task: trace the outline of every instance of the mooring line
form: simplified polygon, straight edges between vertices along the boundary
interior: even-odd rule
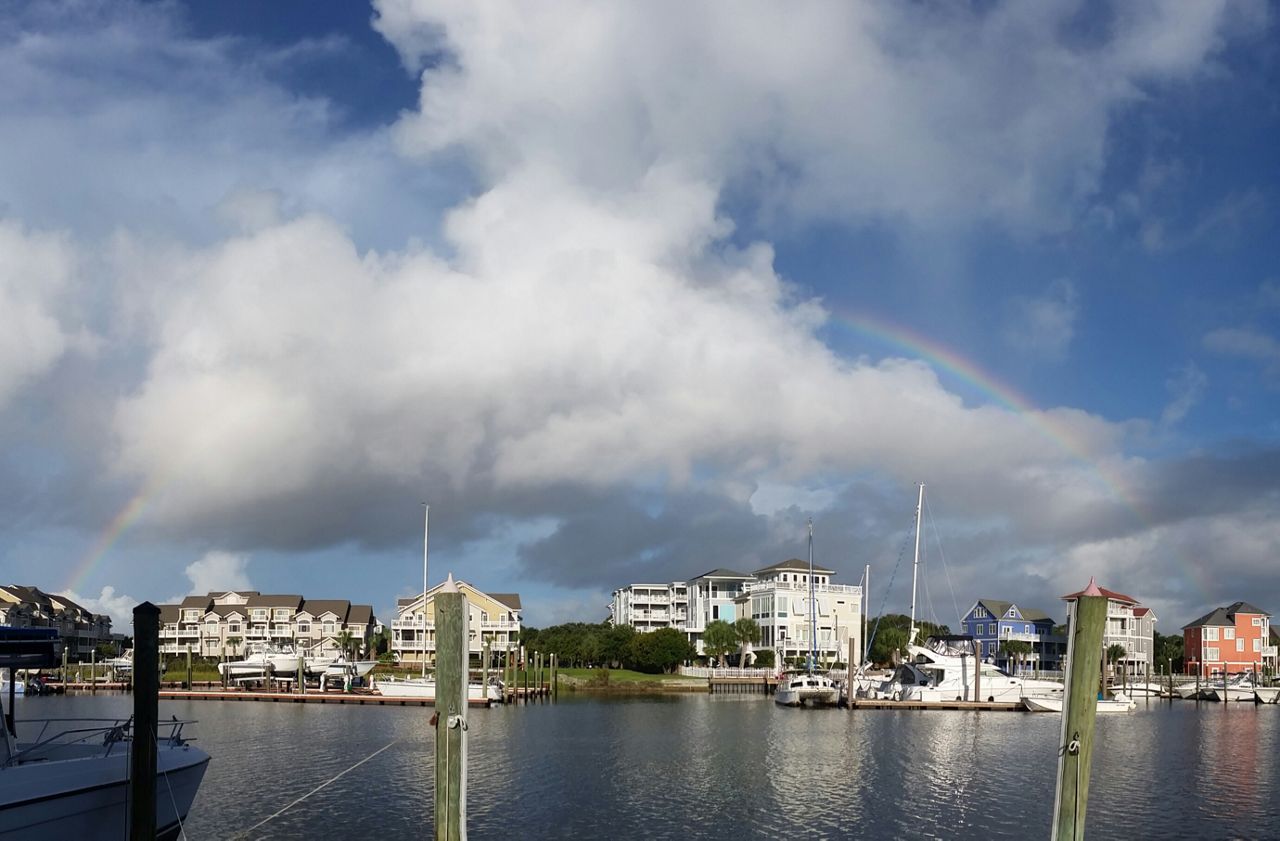
[[[381,748],[303,795],[297,798],[276,812],[249,828],[234,836],[235,839],[246,838],[250,833],[278,817],[296,805],[334,782],[356,768],[372,759],[398,742],[398,739]]]

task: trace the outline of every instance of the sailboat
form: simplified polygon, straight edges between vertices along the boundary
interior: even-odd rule
[[[973,637],[966,635],[930,636],[922,645],[915,642],[920,629],[915,626],[917,584],[925,485],[920,483],[918,499],[907,658],[875,692],[878,698],[897,701],[932,702],[966,701],[1017,702],[1027,697],[1062,697],[1063,685],[1054,681],[1031,680],[1008,675],[991,665],[982,661],[975,648]]]
[[[436,682],[433,676],[429,677],[426,668],[426,607],[428,595],[428,576],[429,506],[424,517],[423,588],[422,623],[423,627],[422,676],[400,679],[394,677],[378,678],[373,685],[373,689],[384,697],[426,700],[434,701],[436,696]],[[503,701],[503,684],[493,677],[484,687],[477,681],[471,681],[468,686],[468,702],[486,704]],[[453,590],[456,586],[450,573],[445,584],[446,589]]]
[[[802,673],[787,673],[776,689],[774,697],[777,704],[785,706],[835,706],[839,698],[839,687],[829,676],[816,671],[816,620],[815,579],[813,568],[813,526],[810,518],[808,525],[810,633],[810,649],[806,671]]]

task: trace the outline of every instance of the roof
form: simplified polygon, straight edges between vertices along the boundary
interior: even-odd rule
[[[707,578],[733,578],[745,580],[749,580],[754,576],[722,568],[717,568],[700,575],[690,580],[695,580]]]
[[[1270,616],[1269,613],[1246,602],[1238,601],[1227,607],[1226,610],[1229,615],[1242,614],[1250,614],[1255,615]]]
[[[763,568],[756,571],[756,575],[770,571],[793,570],[808,572],[810,567],[808,562],[796,558],[792,558]],[[822,567],[815,564],[812,569],[816,573],[834,574],[834,570]]]
[[[347,624],[356,625],[366,625],[371,624],[374,620],[373,609],[371,605],[352,604],[347,617]]]
[[[520,595],[515,593],[490,593],[489,596],[494,600],[514,610],[522,610],[522,605]]]
[[[305,599],[300,609],[310,614],[314,617],[318,617],[326,613],[332,613],[340,620],[346,621],[352,603],[346,600]]]
[[[1132,597],[1103,587],[1098,587],[1099,591],[1110,600],[1121,602],[1132,605],[1138,605],[1138,601]],[[1063,596],[1062,599],[1068,601],[1075,600],[1086,593],[1082,590]]]
[[[1201,617],[1183,626],[1183,630],[1199,627],[1210,626],[1232,626],[1236,623],[1229,617],[1225,608],[1220,607],[1213,610]]]
[[[212,601],[211,597],[207,595],[191,595],[184,598],[180,605],[182,609],[195,608],[207,609]]]
[[[291,607],[297,610],[301,605],[303,600],[302,596],[294,594],[256,594],[248,597],[245,607]]]
[[[992,616],[997,618],[1001,618],[1005,616],[1010,608],[1015,603],[1008,601],[984,598],[978,600],[976,604],[984,606]]]
[[[1150,612],[1150,608],[1139,606],[1133,609],[1133,613],[1135,617],[1141,617],[1146,615]]]
[[[1034,609],[1020,609],[1021,614],[1026,620],[1034,622],[1047,621],[1052,622],[1053,618],[1048,614],[1042,611]]]
[[[179,621],[180,613],[180,606],[176,604],[162,604],[156,606],[160,609],[159,620],[160,624],[175,624]]]

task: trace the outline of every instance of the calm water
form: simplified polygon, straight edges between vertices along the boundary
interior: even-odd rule
[[[784,710],[762,696],[695,696],[619,700],[570,699],[548,704],[471,711],[468,826],[471,838],[673,838],[1048,838],[1060,717],[1050,714]],[[213,759],[186,829],[194,841],[231,838],[388,744],[392,746],[248,836],[253,838],[422,837],[432,818],[433,734],[427,723],[431,709],[249,703],[161,703],[161,716],[198,719],[192,732]],[[1100,717],[1088,817],[1089,838],[1280,838],[1280,707],[1153,702],[1131,714]],[[27,699],[18,703],[18,717],[127,714],[131,700],[123,696]]]

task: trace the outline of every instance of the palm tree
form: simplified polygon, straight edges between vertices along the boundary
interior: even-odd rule
[[[237,636],[229,636],[226,641],[227,645],[230,647],[234,656],[237,652],[238,648],[242,642],[241,638]]]
[[[350,631],[344,629],[336,635],[335,639],[344,657],[354,660],[354,656],[350,652],[353,647],[354,637]]]
[[[1020,662],[1025,661],[1026,657],[1033,652],[1033,647],[1029,642],[1021,640],[1003,640],[1001,643],[1001,649],[1007,656],[1011,662]]]
[[[1113,681],[1115,674],[1116,664],[1124,658],[1127,652],[1122,644],[1114,643],[1106,648],[1106,656],[1108,661],[1111,665]]]
[[[761,631],[759,625],[753,618],[743,617],[734,622],[733,627],[739,646],[753,645],[758,643],[761,638]],[[739,666],[746,666],[746,662],[740,662]],[[754,658],[754,653],[750,656]]]

